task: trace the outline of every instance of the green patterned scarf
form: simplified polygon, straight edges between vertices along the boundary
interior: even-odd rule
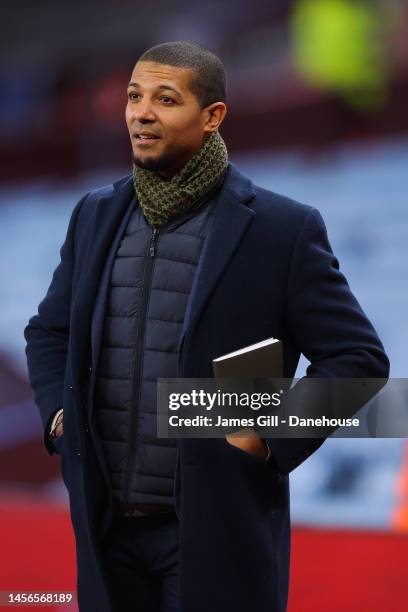
[[[224,141],[217,131],[211,134],[197,154],[188,161],[181,171],[168,180],[164,180],[155,172],[140,168],[134,165],[133,170],[133,178],[135,189],[140,205],[147,220],[154,227],[160,226],[168,222],[171,218],[187,209],[191,205],[206,194],[219,180],[225,171],[228,163],[228,155],[226,146]]]

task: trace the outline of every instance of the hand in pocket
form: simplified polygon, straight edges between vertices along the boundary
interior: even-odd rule
[[[261,458],[266,458],[267,454],[267,450],[265,444],[261,438],[251,430],[248,430],[248,435],[242,435],[246,430],[240,430],[242,431],[231,434],[226,435],[227,442],[236,447],[244,451],[254,455]]]

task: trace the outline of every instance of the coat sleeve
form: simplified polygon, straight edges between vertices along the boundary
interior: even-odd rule
[[[34,391],[35,401],[38,406],[44,429],[44,444],[51,455],[54,451],[54,447],[48,435],[50,423],[54,414],[63,405],[63,392],[65,372],[67,358],[70,323],[72,280],[74,265],[74,238],[76,224],[81,207],[87,196],[85,195],[76,206],[71,216],[65,240],[60,251],[60,262],[53,274],[52,281],[44,298],[39,305],[37,314],[31,317],[24,331],[26,342],[26,352],[28,367],[29,382]]]
[[[339,270],[339,264],[331,249],[324,222],[319,212],[312,208],[307,214],[294,246],[287,289],[286,320],[288,330],[299,350],[310,362],[305,378],[370,378],[387,379],[389,374],[389,362],[382,344],[370,322],[352,293],[344,276]],[[271,459],[281,475],[286,475],[324,443],[323,438],[272,438],[266,440],[271,452]],[[300,385],[300,380],[294,388]]]

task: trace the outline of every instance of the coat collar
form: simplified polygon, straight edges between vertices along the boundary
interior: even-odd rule
[[[226,177],[218,194],[212,227],[201,256],[191,293],[188,307],[181,332],[179,358],[184,341],[192,334],[202,311],[214,288],[255,214],[247,205],[255,195],[251,181],[242,175],[234,165],[229,163]],[[88,241],[88,247],[84,262],[76,298],[72,308],[72,336],[73,350],[77,360],[76,368],[77,372],[86,372],[89,355],[91,319],[101,275],[109,249],[125,213],[134,195],[134,189],[132,175],[128,175],[101,192],[97,204],[93,222]]]
[[[97,199],[91,227],[87,236],[87,248],[81,265],[82,269],[76,293],[76,298],[72,305],[71,322],[71,331],[72,353],[75,357],[75,368],[72,362],[72,368],[73,376],[77,375],[76,384],[82,385],[91,362],[91,339],[92,317],[101,278],[110,247],[119,228],[121,222],[134,196],[134,189],[131,175],[87,197]]]
[[[187,341],[192,335],[202,312],[215,287],[255,214],[247,205],[255,195],[251,181],[242,175],[231,162],[228,168],[228,172],[217,199],[212,227],[204,247],[197,270],[182,328],[178,353],[179,365],[179,375],[182,376],[184,351]]]

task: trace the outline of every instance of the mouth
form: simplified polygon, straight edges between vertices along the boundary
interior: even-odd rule
[[[154,143],[159,140],[161,138],[151,133],[135,133],[134,137],[138,145],[147,146],[145,145],[150,145]]]

